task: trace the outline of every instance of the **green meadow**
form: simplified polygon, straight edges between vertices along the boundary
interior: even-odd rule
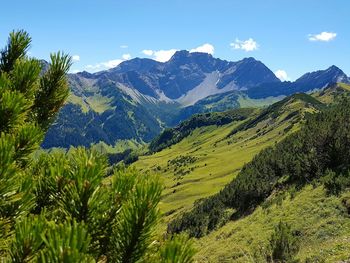
[[[285,118],[292,112],[298,112],[302,116],[307,112],[315,112],[314,108],[307,105],[303,100],[293,99],[284,104],[279,110],[279,115],[272,116],[257,123],[255,127],[240,131],[234,135],[229,137],[228,136],[232,131],[245,121],[241,121],[235,122],[222,126],[213,125],[196,129],[187,137],[178,143],[154,154],[141,156],[134,166],[143,171],[150,171],[154,173],[160,174],[164,181],[165,187],[160,205],[161,210],[165,216],[164,218],[166,222],[183,211],[190,209],[195,201],[217,193],[221,189],[236,176],[244,164],[252,160],[253,157],[263,149],[274,144],[282,139],[286,136],[299,128],[299,121],[296,116],[289,118]],[[250,118],[253,120],[259,116],[265,109],[261,109],[254,112]]]
[[[337,99],[339,94],[347,93],[350,89],[348,85],[340,84],[325,90],[314,93],[313,97],[301,94],[293,96],[271,106],[254,111],[247,120],[234,122],[221,126],[212,125],[195,129],[191,134],[179,142],[153,154],[141,156],[134,166],[143,171],[148,171],[158,174],[163,178],[165,187],[160,204],[160,208],[163,215],[160,232],[165,231],[167,223],[179,216],[185,211],[189,211],[198,200],[216,194],[228,183],[234,179],[244,165],[252,160],[255,155],[268,146],[272,146],[300,128],[307,115],[317,112],[321,108]],[[272,194],[265,202],[250,213],[236,220],[231,220],[207,235],[195,240],[198,253],[196,257],[197,262],[265,262],[269,249],[269,240],[276,225],[281,221],[285,222],[293,226],[293,232],[303,234],[299,238],[299,249],[295,257],[296,262],[344,262],[349,256],[347,252],[350,248],[349,236],[350,224],[347,208],[343,205],[348,202],[350,196],[347,191],[340,196],[328,195],[321,184],[307,185],[301,189],[291,188],[279,193]],[[319,100],[326,104],[321,105]]]

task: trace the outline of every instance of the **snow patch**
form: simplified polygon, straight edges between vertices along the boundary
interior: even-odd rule
[[[221,89],[217,88],[217,83],[219,82],[221,74],[217,71],[213,71],[215,72],[208,73],[202,83],[201,83],[193,89],[187,92],[187,93],[176,100],[178,102],[183,106],[190,106],[194,104],[198,101],[212,95],[223,93],[224,93],[228,91],[239,89],[238,88],[233,81],[227,85],[223,88]]]

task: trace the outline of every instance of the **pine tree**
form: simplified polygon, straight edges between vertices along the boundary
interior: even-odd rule
[[[25,170],[31,160],[30,156],[39,146],[43,138],[45,131],[55,115],[67,97],[69,91],[67,81],[65,76],[71,64],[71,58],[67,55],[62,53],[52,54],[49,70],[41,75],[41,62],[26,55],[31,42],[29,35],[23,31],[11,32],[7,45],[0,53],[0,176],[1,187],[0,192],[1,201],[0,206],[0,217],[11,221],[18,216],[28,213],[33,204],[30,192],[30,176],[25,176]],[[44,103],[45,99],[49,103]]]
[[[187,239],[174,237],[155,249],[155,227],[159,218],[158,204],[160,199],[162,187],[158,177],[148,174],[140,174],[136,169],[122,168],[114,170],[111,177],[106,178],[109,174],[106,157],[96,152],[83,148],[72,149],[68,153],[44,154],[35,159],[32,155],[39,147],[47,130],[67,98],[69,91],[66,75],[71,65],[71,57],[61,52],[52,54],[48,69],[43,70],[41,61],[26,56],[32,39],[23,31],[14,31],[10,35],[7,45],[0,53],[0,230],[0,262],[140,262],[150,258],[157,258],[157,262],[192,262],[193,250]]]

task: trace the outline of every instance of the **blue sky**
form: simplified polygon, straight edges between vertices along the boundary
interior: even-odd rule
[[[72,71],[82,70],[95,71],[114,66],[126,59],[137,57],[149,57],[164,61],[176,50],[185,49],[189,50],[201,47],[199,51],[211,52],[215,57],[235,61],[250,56],[260,60],[275,72],[279,70],[281,77],[285,72],[292,81],[306,72],[326,68],[331,65],[336,65],[350,76],[350,27],[350,1],[344,0],[216,0],[122,0],[32,0],[3,1],[1,5],[2,10],[0,18],[0,46],[4,46],[9,32],[14,29],[26,29],[33,38],[31,56],[47,59],[51,51],[62,50],[76,56]]]

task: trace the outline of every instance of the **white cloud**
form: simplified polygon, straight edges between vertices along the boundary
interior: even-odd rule
[[[75,74],[76,73],[81,72],[81,70],[75,69],[72,70],[71,69],[69,73]]]
[[[122,57],[124,60],[127,60],[131,59],[131,55],[129,54],[123,54]]]
[[[148,56],[152,56],[154,52],[152,51],[154,50],[143,50],[142,53]]]
[[[286,71],[281,69],[278,70],[273,73],[277,76],[275,77],[279,78],[282,81],[288,81],[290,80],[288,76]]]
[[[120,45],[120,48],[125,49],[129,48],[128,47],[128,45]]]
[[[191,54],[193,52],[198,52],[207,53],[213,55],[214,53],[214,46],[208,43],[204,44],[196,48],[190,50]]]
[[[337,34],[338,33],[330,32],[322,32],[318,34],[309,34],[308,37],[310,41],[320,41],[327,42],[332,40],[336,38]]]
[[[90,71],[93,72],[97,71],[101,68],[101,64],[96,64],[94,65],[90,64],[85,67],[85,68]]]
[[[169,60],[174,54],[179,49],[159,50],[154,50],[146,49],[141,51],[144,55],[151,57],[155,60],[161,62],[165,62]],[[210,44],[206,43],[196,48],[190,50],[190,52],[200,52],[204,53],[213,54],[214,52],[214,46]]]
[[[114,59],[116,60],[111,60],[104,62],[99,63],[92,65],[91,64],[86,66],[85,68],[89,71],[91,72],[95,72],[108,69],[113,68],[117,66],[122,62],[125,60],[123,59]]]
[[[112,68],[117,66],[122,62],[124,61],[121,59],[116,59],[114,60],[110,60],[106,62],[102,63],[103,66],[107,68]]]
[[[116,59],[111,60],[94,64],[90,64],[86,66],[85,67],[86,70],[90,72],[96,72],[113,68],[117,66],[121,63],[132,58],[130,54],[124,54],[123,53],[122,58]]]
[[[76,62],[80,61],[80,56],[78,55],[73,55],[72,58],[72,60]]]
[[[150,56],[155,60],[161,62],[165,62],[169,60],[174,54],[174,53],[179,50],[176,49],[172,49],[168,50],[160,50],[156,51],[152,50],[143,50],[142,53],[148,56]]]
[[[259,46],[258,43],[251,38],[247,39],[249,40],[244,40],[244,41],[237,39],[232,43],[230,43],[230,46],[234,49],[239,49],[247,51],[245,52],[257,50]]]
[[[178,49],[172,49],[168,50],[164,50],[154,51],[153,55],[154,55],[156,61],[163,62],[165,62],[169,60],[174,54],[177,50]]]

